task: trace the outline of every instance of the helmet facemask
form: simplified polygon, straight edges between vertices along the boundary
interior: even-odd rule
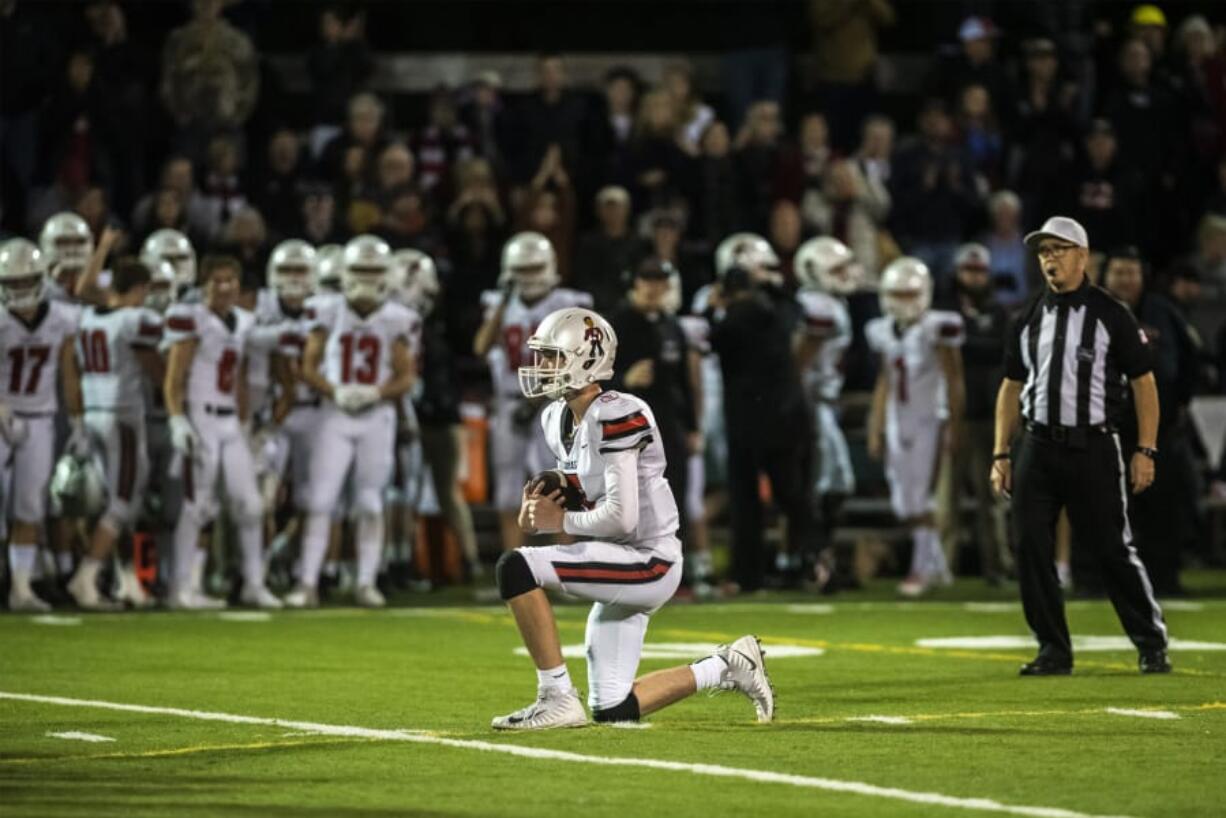
[[[285,264],[275,268],[272,284],[279,297],[289,300],[299,301],[308,297],[314,290],[311,268],[307,265]]]
[[[42,302],[45,294],[45,276],[41,273],[35,272],[27,275],[5,279],[0,284],[0,298],[5,306],[12,310],[23,310],[35,307]]]
[[[359,265],[349,266],[342,277],[342,288],[346,299],[353,303],[364,303],[370,305],[377,305],[385,300],[388,288],[388,267],[379,265]]]
[[[569,356],[566,351],[558,347],[544,345],[532,338],[528,343],[532,355],[531,365],[518,368],[518,375],[521,391],[526,398],[545,397],[551,399],[562,397],[570,386],[571,380]]]
[[[548,294],[553,289],[554,281],[547,264],[527,265],[514,267],[511,271],[520,297],[530,301],[538,300]]]
[[[902,326],[908,326],[915,323],[922,316],[928,305],[922,289],[899,289],[881,292],[881,300],[885,312],[891,316]]]

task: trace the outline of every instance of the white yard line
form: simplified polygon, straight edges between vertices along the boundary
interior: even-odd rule
[[[1142,718],[1162,720],[1175,720],[1181,718],[1179,714],[1170,711],[1162,710],[1133,709],[1125,708],[1107,707],[1104,711],[1110,714]]]
[[[868,716],[850,717],[844,720],[851,722],[863,722],[878,723],[890,725],[907,725],[912,723],[910,718],[898,716],[872,715],[866,715]]]
[[[54,626],[78,626],[83,623],[80,617],[71,616],[49,615],[40,615],[31,617],[30,621],[35,624]]]
[[[44,735],[48,737],[71,740],[76,740],[94,743],[114,742],[116,739],[106,736],[96,734],[74,731],[66,731],[62,732],[48,732]]]
[[[630,767],[688,773],[701,776],[745,780],[883,798],[912,803],[1043,818],[1109,818],[1062,808],[1008,804],[985,798],[969,798],[880,786],[861,782],[730,767],[720,765],[639,758],[599,756],[487,741],[454,739],[413,732],[328,724],[167,707],[150,706],[0,691],[0,699],[186,718],[195,720],[278,727],[336,736],[400,741],[503,754],[525,758],[614,767]]]

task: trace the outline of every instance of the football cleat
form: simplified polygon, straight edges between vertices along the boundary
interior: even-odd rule
[[[156,601],[149,595],[135,574],[132,566],[120,566],[115,573],[115,587],[112,594],[116,601],[129,604],[133,608],[142,609],[154,606]]]
[[[747,634],[729,645],[719,647],[715,654],[723,659],[727,665],[721,676],[719,690],[738,690],[754,703],[758,721],[764,723],[773,720],[775,704],[774,689],[765,667],[765,654],[757,637]]]
[[[68,584],[67,589],[77,606],[85,610],[96,611],[117,611],[123,609],[120,604],[104,597],[100,594],[92,579],[88,579],[83,571],[79,570]]]
[[[381,608],[386,606],[386,601],[384,595],[373,585],[357,587],[354,593],[355,603],[361,607],[374,608]]]
[[[581,727],[588,725],[587,715],[574,687],[567,690],[550,688],[539,691],[537,700],[531,705],[507,715],[494,718],[491,723],[492,728],[498,730],[536,730]]]
[[[317,589],[298,585],[295,589],[285,596],[283,602],[286,607],[299,609],[308,608],[315,608],[319,607],[319,598]]]
[[[247,606],[265,609],[280,609],[284,607],[284,603],[263,585],[251,586],[244,583],[240,596],[240,603]]]
[[[19,612],[45,613],[52,610],[52,606],[41,598],[27,585],[23,586],[14,581],[8,596],[8,607],[10,611]]]
[[[171,609],[192,611],[205,610],[221,610],[227,608],[229,604],[224,600],[215,598],[193,589],[189,589],[175,592],[168,598],[168,605]]]

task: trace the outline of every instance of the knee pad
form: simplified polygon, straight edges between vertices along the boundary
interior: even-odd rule
[[[531,591],[539,587],[526,560],[519,551],[504,552],[496,564],[495,571],[496,582],[502,599],[507,600]]]
[[[363,488],[354,492],[351,513],[356,516],[366,514],[381,514],[383,510],[382,488]]]
[[[633,690],[621,703],[611,708],[603,709],[594,709],[592,714],[594,722],[599,723],[624,722],[638,722],[641,717],[639,703]]]

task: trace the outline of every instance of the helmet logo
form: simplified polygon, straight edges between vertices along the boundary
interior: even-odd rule
[[[590,344],[587,359],[583,365],[583,370],[589,370],[594,366],[599,356],[604,356],[603,344],[605,339],[605,334],[601,328],[595,325],[590,317],[584,317],[584,323],[586,327],[583,341]]]

